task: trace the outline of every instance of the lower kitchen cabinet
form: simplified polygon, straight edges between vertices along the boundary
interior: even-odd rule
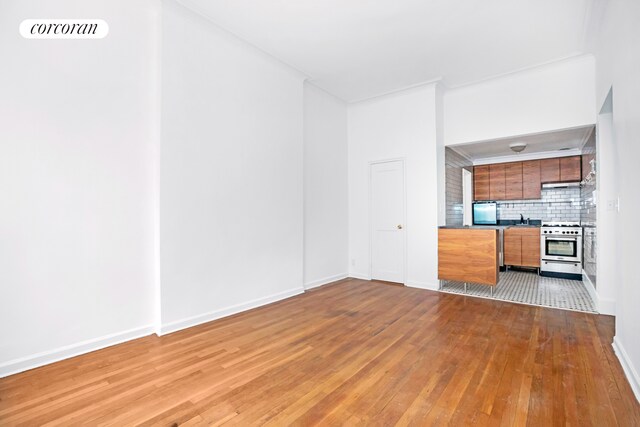
[[[540,267],[540,231],[538,227],[526,228],[511,227],[506,229],[504,233],[504,265],[531,267]]]

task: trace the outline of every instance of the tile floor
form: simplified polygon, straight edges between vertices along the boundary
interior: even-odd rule
[[[495,288],[493,298],[499,300],[584,312],[597,313],[595,306],[583,282],[579,281],[539,276],[534,272],[516,271],[501,272],[498,284]],[[467,295],[490,298],[490,288],[486,286],[469,284],[467,288]],[[465,294],[463,282],[444,281],[441,290],[446,293]]]

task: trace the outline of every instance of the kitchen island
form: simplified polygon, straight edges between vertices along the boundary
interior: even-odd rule
[[[438,280],[444,280],[455,281],[493,286],[497,285],[499,278],[499,231],[495,228],[461,227],[440,227],[438,231]]]

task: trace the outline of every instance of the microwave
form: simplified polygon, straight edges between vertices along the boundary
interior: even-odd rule
[[[497,225],[497,202],[473,202],[473,225]]]

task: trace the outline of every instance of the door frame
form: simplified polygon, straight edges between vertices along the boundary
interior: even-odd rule
[[[473,172],[465,168],[462,168],[462,176],[463,198],[463,225],[472,225],[473,218],[472,217],[473,193]],[[469,194],[466,194],[465,188],[470,185]]]
[[[403,224],[402,244],[403,250],[402,273],[402,285],[407,286],[407,256],[408,252],[407,243],[407,195],[406,162],[404,157],[398,157],[372,161],[368,161],[368,210],[369,232],[369,280],[373,280],[372,276],[373,268],[373,244],[374,226],[373,221],[372,178],[372,168],[374,165],[394,162],[401,162],[402,168],[402,175],[403,183],[402,194]]]

